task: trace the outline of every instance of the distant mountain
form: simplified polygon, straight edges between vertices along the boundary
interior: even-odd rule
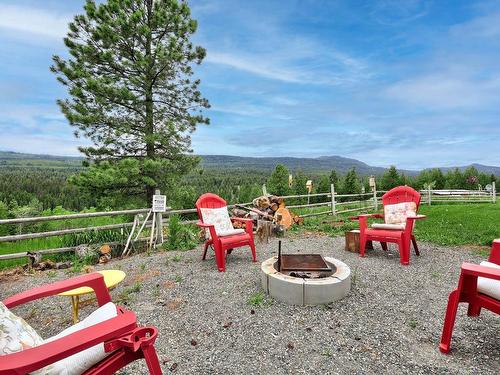
[[[452,167],[441,167],[442,172],[445,173],[456,168],[457,168],[462,171],[463,171],[471,166],[476,168],[479,172],[482,172],[488,174],[493,174],[499,176],[500,176],[500,167],[495,166],[491,166],[474,163],[466,166]]]
[[[4,167],[17,168],[48,168],[46,167],[64,169],[68,168],[73,169],[81,167],[83,158],[79,157],[61,156],[34,154],[19,153],[7,151],[0,151],[0,168]]]
[[[330,171],[334,169],[341,173],[345,173],[354,166],[357,172],[362,175],[381,175],[385,170],[385,168],[372,166],[355,159],[338,156],[325,156],[314,158],[280,157],[245,157],[225,155],[200,155],[202,162],[202,166],[207,169],[229,169],[252,170],[269,171],[273,170],[278,163],[283,164],[292,171],[296,171],[301,168],[304,171],[321,172]],[[83,157],[77,157],[31,154],[0,151],[0,167],[37,167],[41,168],[45,167],[62,168],[80,168]],[[490,174],[500,175],[500,167],[477,164],[472,164],[478,171]],[[420,171],[410,170],[398,170],[408,175],[416,175]],[[444,172],[456,168],[454,167],[439,168]],[[470,166],[462,166],[459,169],[463,170]]]
[[[277,157],[245,157],[222,155],[200,155],[203,167],[209,169],[225,168],[226,169],[241,169],[264,170],[270,171],[275,168],[276,164],[283,164],[289,169],[293,171],[300,169],[304,171],[330,171],[334,169],[341,173],[345,173],[354,166],[359,174],[379,174],[384,172],[385,168],[379,167],[374,167],[358,160],[339,156],[324,156],[316,158]]]

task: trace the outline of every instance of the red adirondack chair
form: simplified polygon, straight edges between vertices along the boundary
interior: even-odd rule
[[[415,220],[424,219],[425,215],[417,215],[418,210],[420,203],[420,194],[415,190],[407,186],[400,186],[392,189],[382,196],[382,200],[384,207],[384,214],[366,214],[358,216],[360,227],[360,256],[365,257],[366,241],[379,241],[383,249],[387,251],[387,242],[398,244],[401,264],[408,265],[410,257],[410,242],[412,242],[416,255],[420,255],[413,231]],[[384,223],[374,223],[369,229],[367,219],[371,217],[384,219]]]
[[[439,346],[440,351],[444,353],[449,353],[451,344],[451,340],[458,307],[459,303],[464,302],[469,303],[467,316],[479,316],[481,308],[485,308],[497,314],[500,314],[500,239],[496,239],[493,243],[490,255],[487,262],[482,262],[478,265],[469,263],[463,263],[457,289],[451,292],[449,296],[445,317],[440,345]]]
[[[232,249],[248,245],[251,249],[252,253],[253,261],[256,262],[256,253],[253,232],[253,221],[250,219],[229,217],[226,201],[214,194],[210,193],[205,193],[196,201],[196,207],[200,221],[196,224],[200,227],[205,229],[206,237],[202,259],[205,260],[208,247],[213,245],[218,270],[225,273],[226,263],[226,253],[231,253]],[[239,221],[245,223],[245,230],[241,229],[234,229],[232,225],[233,221]]]
[[[157,335],[157,329],[153,327],[138,327],[135,314],[120,307],[116,307],[117,315],[112,318],[76,331],[60,338],[47,340],[40,345],[11,354],[0,355],[0,374],[26,374],[53,364],[68,357],[104,342],[104,351],[110,354],[83,373],[84,375],[113,374],[129,363],[141,358],[145,358],[150,374],[158,375],[162,372],[154,346]],[[101,307],[111,302],[111,298],[105,285],[103,276],[99,273],[85,275],[43,286],[10,297],[2,302],[7,308],[11,308],[38,299],[81,287],[91,287],[95,292],[98,304]],[[111,309],[115,305],[110,305]]]

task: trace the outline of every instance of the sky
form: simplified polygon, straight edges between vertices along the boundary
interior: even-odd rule
[[[207,58],[194,71],[202,81],[201,91],[210,102],[212,109],[205,111],[212,124],[200,126],[192,137],[195,154],[223,154],[245,156],[281,156],[312,157],[336,155],[358,159],[375,166],[395,165],[405,169],[465,165],[472,162],[500,166],[500,35],[500,1],[446,1],[390,0],[372,1],[298,0],[294,1],[190,0],[192,14],[199,24],[193,41],[207,49]],[[67,24],[75,14],[81,13],[84,1],[35,0],[0,0],[0,150],[61,155],[79,155],[77,147],[87,141],[74,138],[73,132],[55,102],[67,94],[49,70],[52,54],[67,55],[62,40],[67,31]]]

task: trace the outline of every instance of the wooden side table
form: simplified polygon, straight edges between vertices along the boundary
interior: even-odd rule
[[[58,294],[64,296],[70,296],[71,298],[73,323],[76,324],[79,320],[78,316],[79,312],[79,307],[92,300],[94,298],[89,298],[85,300],[80,300],[80,296],[88,294],[94,293],[94,289],[87,287],[82,287],[75,289]],[[124,279],[126,275],[124,271],[118,270],[105,270],[101,271],[97,271],[104,276],[104,280],[106,287],[110,290],[118,284]]]
[[[360,231],[356,229],[357,230],[353,230],[346,232],[345,233],[345,249],[346,251],[355,252],[359,253],[360,249]],[[366,249],[373,249],[373,245],[372,241],[367,241],[366,244]]]

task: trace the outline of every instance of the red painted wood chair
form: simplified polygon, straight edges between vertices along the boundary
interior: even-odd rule
[[[410,242],[412,242],[416,255],[420,255],[416,241],[413,232],[415,221],[420,219],[424,219],[425,215],[417,215],[418,210],[420,203],[420,194],[415,190],[407,186],[400,186],[392,189],[382,196],[382,200],[384,207],[384,214],[367,214],[358,216],[360,227],[360,256],[365,257],[366,241],[379,241],[383,249],[387,251],[387,242],[396,243],[399,248],[401,264],[408,265],[410,258]],[[384,219],[384,223],[375,223],[368,227],[367,219],[371,217]]]
[[[458,307],[458,304],[462,302],[468,303],[467,316],[479,316],[481,309],[484,308],[500,315],[500,239],[496,239],[493,243],[490,255],[487,262],[482,262],[478,265],[467,263],[463,263],[457,289],[451,292],[449,296],[445,317],[440,345],[439,346],[440,351],[444,353],[449,353],[451,344],[451,340]]]
[[[0,374],[26,374],[50,366],[62,366],[60,361],[71,360],[68,366],[72,368],[78,364],[73,355],[78,355],[83,351],[103,344],[104,358],[82,372],[86,375],[113,374],[121,368],[138,359],[144,358],[150,374],[158,375],[162,372],[154,346],[157,335],[157,329],[153,327],[138,327],[135,314],[111,303],[111,298],[105,285],[103,276],[99,272],[85,275],[43,286],[10,297],[2,302],[8,309],[41,298],[56,295],[62,292],[81,287],[91,287],[95,292],[97,301],[100,308],[94,312],[116,308],[116,313],[111,310],[113,317],[92,325],[80,329],[73,326],[67,329],[68,334],[63,333],[47,340],[42,340],[41,344],[10,354],[0,355]],[[11,312],[7,310],[8,314],[14,316]]]
[[[205,193],[196,201],[196,207],[200,221],[196,224],[201,228],[205,229],[206,237],[202,259],[205,260],[208,247],[212,246],[214,250],[217,267],[220,272],[225,272],[226,266],[226,253],[231,253],[232,249],[237,247],[248,246],[251,248],[253,261],[256,262],[256,253],[253,232],[253,221],[250,219],[229,217],[226,201],[214,194],[210,193]],[[239,221],[245,223],[245,229],[234,229],[232,225],[233,221]]]

